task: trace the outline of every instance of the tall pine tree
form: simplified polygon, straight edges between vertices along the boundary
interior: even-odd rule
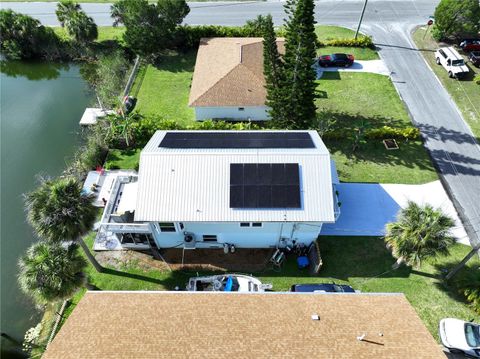
[[[262,28],[263,36],[264,75],[266,84],[267,98],[266,105],[270,108],[269,113],[272,119],[275,119],[279,123],[283,123],[285,118],[284,107],[281,94],[281,87],[284,83],[283,70],[283,64],[278,49],[276,36],[271,15],[267,15],[263,20]]]
[[[292,128],[305,129],[310,127],[316,116],[316,108],[315,104],[316,94],[316,73],[313,67],[314,60],[316,56],[316,42],[314,12],[314,4],[313,0],[288,0],[285,6],[285,9],[288,16],[286,26],[284,65],[284,74],[283,85],[281,86],[279,99],[283,102],[283,111],[284,115],[280,118],[272,118],[277,126]]]

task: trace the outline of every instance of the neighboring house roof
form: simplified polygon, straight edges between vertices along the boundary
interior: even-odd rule
[[[263,38],[202,38],[199,45],[190,93],[189,106],[200,107],[245,106],[265,106],[266,92],[263,71]],[[277,41],[280,52],[284,52],[284,39],[278,39]]]
[[[193,133],[189,131],[157,131],[141,153],[139,170],[138,193],[135,214],[135,221],[160,221],[235,222],[248,221],[271,222],[285,221],[298,222],[334,222],[334,211],[330,154],[316,131],[213,131],[217,133],[239,134],[262,133],[275,133],[279,134],[298,133],[307,134],[314,144],[315,148],[171,148],[159,147],[167,133]],[[301,208],[230,208],[230,165],[236,163],[297,163],[300,170],[300,190]],[[212,133],[212,131],[193,131],[195,134]]]
[[[43,359],[134,358],[308,358],[350,358],[363,359],[446,358],[403,294],[375,294],[265,293],[261,294],[245,293],[201,292],[116,292],[97,291],[86,293],[43,355]],[[311,315],[318,315],[319,320],[313,320]],[[364,341],[358,338],[365,334]]]

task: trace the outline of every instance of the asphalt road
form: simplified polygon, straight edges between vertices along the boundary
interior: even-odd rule
[[[390,70],[393,82],[405,102],[414,121],[421,130],[427,147],[441,176],[442,180],[454,203],[464,223],[472,245],[480,245],[480,148],[451,98],[427,65],[411,40],[410,33],[414,26],[425,23],[433,13],[438,0],[370,0],[365,15],[362,30],[373,36],[375,42],[380,49],[380,54]],[[235,3],[216,2],[214,3],[190,3],[191,11],[185,22],[189,24],[207,24],[240,25],[260,14],[272,14],[276,24],[282,24],[284,16],[282,2],[251,2]],[[318,23],[355,27],[364,1],[321,0],[316,2],[316,19]],[[58,25],[54,13],[56,3],[0,3],[0,8],[10,8],[36,17],[46,25]],[[108,4],[81,4],[86,12],[93,16],[98,25],[111,25]]]

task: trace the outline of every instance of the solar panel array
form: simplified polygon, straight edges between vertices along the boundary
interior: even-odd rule
[[[274,164],[266,163],[252,163],[244,164],[232,163],[230,166],[230,208],[301,208],[300,190],[299,167],[297,163]]]
[[[207,132],[194,131],[190,132],[167,132],[158,147],[171,148],[316,148],[308,132],[268,132],[264,131],[250,132],[236,132],[232,131],[226,132],[217,131]]]

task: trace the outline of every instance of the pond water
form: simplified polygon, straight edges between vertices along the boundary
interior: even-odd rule
[[[25,219],[22,195],[35,187],[37,174],[52,176],[60,174],[79,143],[79,135],[80,129],[78,123],[85,108],[93,103],[93,96],[89,91],[86,82],[81,78],[78,65],[1,61],[0,65],[1,107],[0,149],[1,153],[1,183],[0,187],[1,203],[0,247],[1,265],[1,307],[2,357],[13,357],[16,351],[12,341],[4,338],[5,334],[16,340],[21,341],[26,330],[37,324],[41,317],[41,312],[36,310],[32,302],[20,292],[16,280],[18,259],[36,239]]]

